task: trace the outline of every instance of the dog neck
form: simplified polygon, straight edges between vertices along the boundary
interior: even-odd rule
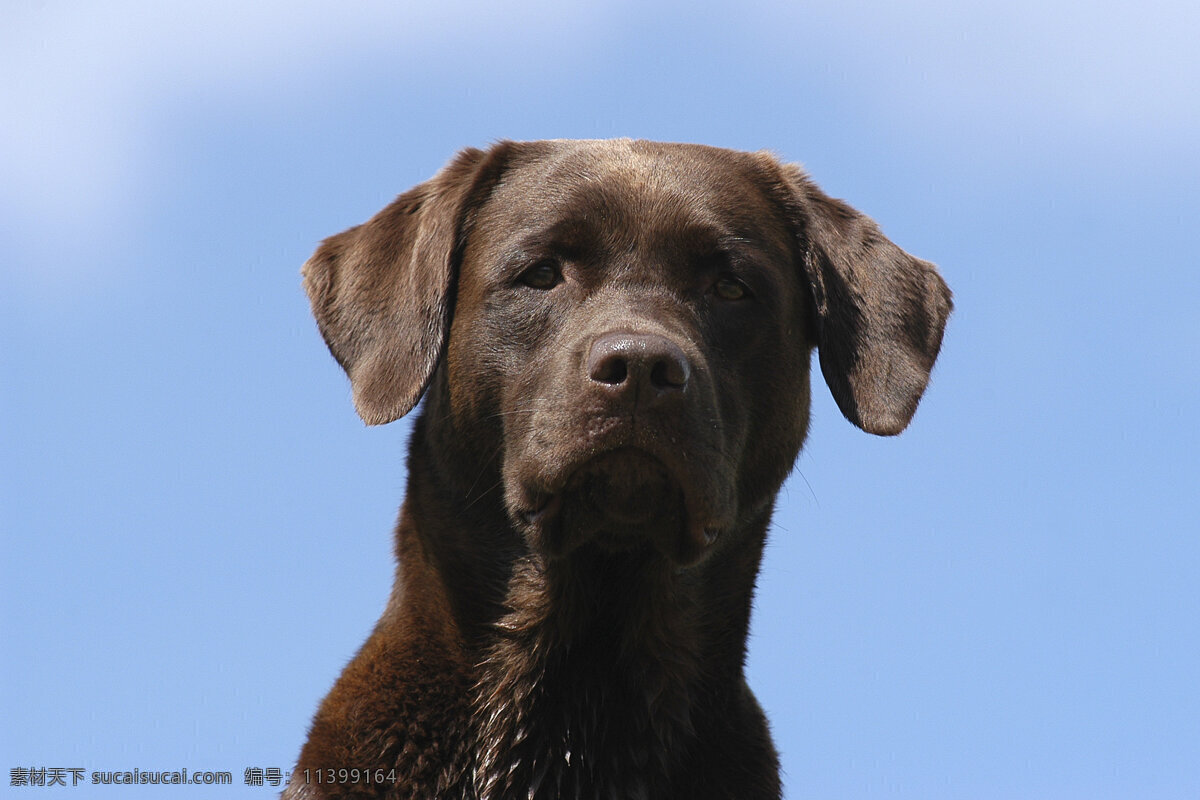
[[[410,574],[409,562],[423,562],[421,580],[433,580],[450,608],[462,656],[474,684],[469,707],[472,757],[471,790],[476,798],[671,797],[672,778],[681,768],[680,760],[701,729],[708,730],[731,693],[742,686],[742,666],[753,577],[757,570],[769,509],[751,524],[752,532],[733,538],[741,543],[704,566],[682,572],[651,548],[611,552],[591,543],[568,556],[550,561],[531,551],[510,524],[497,490],[473,498],[426,467],[419,424],[409,467],[410,483],[400,527],[401,572]]]
[[[496,634],[481,665],[475,705],[478,744],[475,784],[479,798],[524,797],[654,797],[675,765],[661,761],[693,735],[691,716],[699,659],[695,609],[684,591],[665,578],[660,565],[641,564],[636,557],[589,554],[586,564],[545,564],[535,557],[524,558],[515,568],[509,591],[509,611],[495,623]]]

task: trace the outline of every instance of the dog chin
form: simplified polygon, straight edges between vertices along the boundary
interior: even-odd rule
[[[621,552],[644,549],[656,551],[678,566],[690,566],[701,560],[717,537],[717,529],[691,513],[688,492],[661,460],[643,450],[622,448],[598,455],[575,468],[557,490],[550,493],[525,492],[527,496],[540,497],[540,501],[515,515],[534,548],[550,559],[567,557],[584,545],[593,545],[602,551]]]

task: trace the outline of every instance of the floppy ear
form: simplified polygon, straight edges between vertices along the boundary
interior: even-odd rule
[[[405,415],[417,403],[440,359],[451,316],[457,267],[470,217],[501,170],[508,144],[500,144],[488,152],[471,148],[462,151],[432,179],[409,190],[367,222],[326,239],[302,269],[303,282],[322,335],[334,356],[350,377],[356,410],[367,424],[384,424]]]
[[[840,201],[828,197],[793,164],[783,168],[792,199],[791,208],[803,252],[804,265],[815,303],[817,343],[822,371],[836,401],[846,418],[867,432],[882,435],[897,435],[908,425],[927,384],[942,341],[945,324],[952,308],[951,293],[933,264],[911,256],[887,239],[872,220]]]

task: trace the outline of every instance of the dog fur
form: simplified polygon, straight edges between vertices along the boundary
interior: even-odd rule
[[[318,710],[285,797],[294,800],[341,797],[503,799],[778,798],[778,762],[765,718],[742,674],[753,591],[775,498],[804,442],[808,424],[810,355],[815,346],[826,382],[846,418],[869,433],[896,435],[910,422],[939,350],[952,296],[933,265],[900,251],[868,218],[820,191],[799,168],[764,154],[655,142],[559,140],[464,150],[434,178],[412,189],[367,222],[326,240],[304,267],[305,285],[322,335],[350,379],[357,411],[370,425],[395,421],[425,397],[410,440],[407,493],[396,530],[397,579],[384,615]]]

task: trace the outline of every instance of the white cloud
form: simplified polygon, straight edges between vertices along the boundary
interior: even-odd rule
[[[588,15],[554,0],[527,0],[516,5],[458,0],[437,3],[378,0],[349,3],[306,4],[292,0],[176,2],[116,0],[102,3],[51,3],[7,9],[0,31],[0,108],[5,109],[0,131],[0,211],[6,218],[4,227],[25,237],[16,245],[34,256],[41,273],[32,279],[49,285],[86,277],[94,262],[81,255],[120,230],[133,198],[145,189],[140,177],[148,168],[144,154],[154,151],[152,123],[156,109],[187,92],[198,90],[229,97],[260,96],[290,84],[324,63],[335,64],[340,53],[401,52],[415,58],[452,38],[462,48],[519,14],[529,37],[560,26],[569,29],[587,25]]]
[[[787,7],[787,22],[772,20],[779,47],[790,47],[849,75],[860,91],[884,106],[905,111],[915,124],[997,126],[1007,135],[1056,133],[1103,137],[1129,135],[1178,144],[1200,135],[1200,5],[1189,0],[1077,3],[1060,0],[1011,0],[1001,3],[954,0],[912,0],[898,3],[815,0]]]
[[[382,0],[309,5],[295,0],[176,2],[113,0],[6,7],[0,33],[0,208],[5,231],[22,231],[21,249],[35,253],[44,281],[74,280],[94,262],[79,255],[120,231],[145,183],[155,146],[152,122],[157,110],[192,91],[220,97],[267,96],[355,53],[405,54],[413,59],[452,46],[468,54],[501,36],[515,55],[545,39],[585,42],[600,30],[618,33],[656,7],[630,8],[620,24],[621,3],[577,4],[548,0],[518,2]],[[763,47],[773,41],[781,65],[844,72],[859,102],[875,102],[910,125],[961,126],[971,133],[990,125],[1009,135],[1058,129],[1061,138],[1137,136],[1149,144],[1200,139],[1200,47],[1200,4],[1158,0],[1084,5],[1051,0],[1010,0],[1004,3],[922,0],[900,3],[832,0],[792,3],[770,1],[738,7],[658,9],[658,13],[688,13],[689,25],[717,24],[731,13],[743,27],[758,14]]]

